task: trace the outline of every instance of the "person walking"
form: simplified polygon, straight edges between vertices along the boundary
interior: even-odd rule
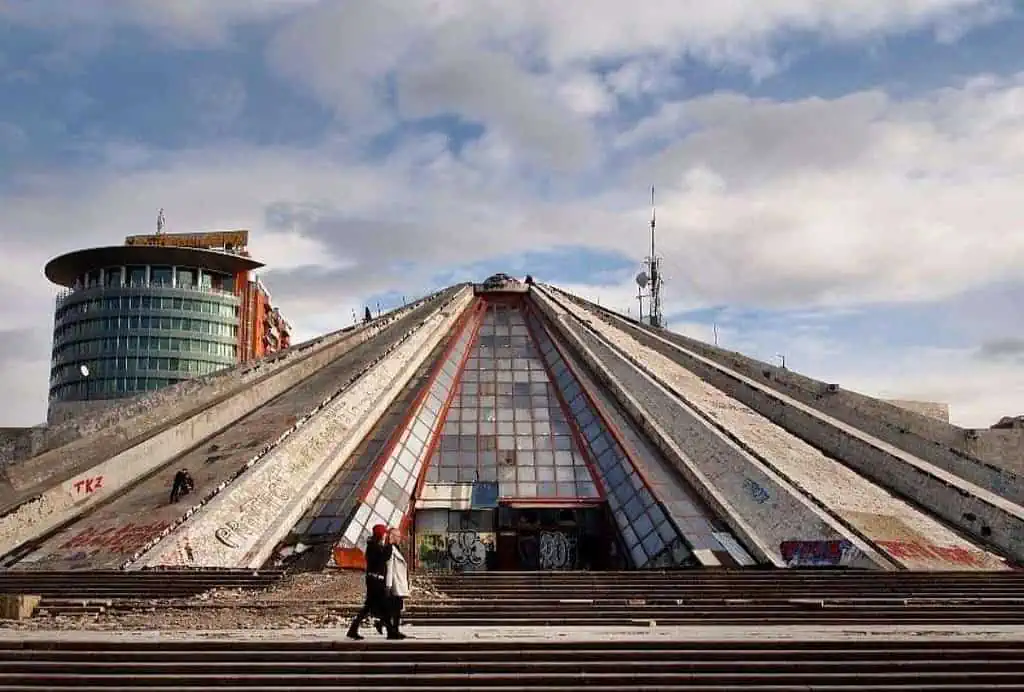
[[[389,614],[388,591],[386,586],[387,568],[392,555],[393,547],[387,542],[387,528],[383,523],[373,526],[371,535],[368,539],[365,552],[366,564],[365,580],[366,594],[364,604],[353,620],[347,633],[347,637],[356,641],[364,639],[358,631],[363,621],[372,614],[384,620],[390,636],[392,630]]]
[[[404,603],[410,592],[408,569],[408,564],[398,547],[402,537],[399,528],[391,528],[388,533],[388,541],[392,549],[391,556],[388,562],[385,583],[387,589],[390,620],[388,639],[403,639],[408,638],[400,630],[401,614],[404,608]]]

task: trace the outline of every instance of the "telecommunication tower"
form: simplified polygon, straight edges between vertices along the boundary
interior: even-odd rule
[[[655,245],[656,218],[655,195],[655,189],[652,185],[651,192],[652,213],[650,222],[651,238],[651,251],[649,256],[645,259],[643,264],[645,269],[637,275],[636,280],[638,287],[638,299],[640,306],[640,320],[643,321],[643,298],[647,298],[649,302],[648,313],[648,322],[652,327],[659,328],[664,327],[661,298],[661,289],[663,281],[661,269],[661,258],[657,256]],[[647,288],[647,296],[642,292]]]

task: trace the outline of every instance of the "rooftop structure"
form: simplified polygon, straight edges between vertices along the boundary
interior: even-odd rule
[[[359,567],[370,527],[378,523],[405,528],[406,552],[416,569],[437,571],[662,569],[835,568],[874,571],[1008,571],[1024,560],[1024,489],[1019,482],[1021,430],[972,431],[623,317],[549,285],[498,276],[478,284],[453,286],[370,321],[126,404],[120,418],[84,418],[54,430],[42,453],[9,465],[0,492],[0,564],[12,570],[299,567],[309,569]],[[168,502],[169,479],[178,468],[191,472],[196,490],[181,501]]]
[[[204,234],[161,234],[126,237],[125,245],[83,249],[56,257],[43,270],[48,279],[64,288],[56,297],[53,346],[51,360],[49,421],[53,423],[81,414],[83,410],[107,407],[109,402],[162,388],[192,377],[205,375],[289,346],[287,325],[271,307],[265,289],[251,278],[252,271],[265,266],[247,255],[247,230]],[[276,328],[272,340],[267,334]]]

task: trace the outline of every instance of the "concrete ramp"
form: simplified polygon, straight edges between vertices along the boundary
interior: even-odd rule
[[[700,413],[711,425],[726,433],[740,446],[861,539],[905,569],[938,570],[1007,570],[1006,560],[977,542],[964,538],[944,522],[893,493],[887,487],[907,487],[901,479],[928,464],[919,460],[912,466],[886,444],[772,392],[772,407],[764,409],[769,419],[744,403],[744,398],[756,406],[759,400],[744,397],[744,392],[762,392],[760,384],[731,372],[652,334],[637,333],[608,313],[580,301],[564,300],[564,307],[624,356],[667,385],[681,401]],[[886,464],[870,464],[871,457],[861,452],[856,463],[852,463],[834,441],[849,436],[891,457]],[[806,545],[803,541],[791,540],[780,543],[780,551],[787,562],[797,564],[827,550]],[[933,503],[958,501],[964,496],[952,486],[940,486],[950,491],[944,497],[941,489],[922,490],[915,499],[923,503],[931,497]],[[743,489],[770,504],[773,494],[756,490],[760,483],[745,478]],[[698,366],[713,369],[726,389],[717,388],[696,374],[706,375]],[[819,427],[819,447],[808,442],[816,437],[805,432],[811,424]],[[1013,507],[1004,502],[992,509],[1013,516]],[[988,492],[976,487],[973,495],[989,502]],[[861,474],[871,465],[871,479]],[[800,436],[786,429],[797,425]],[[970,493],[970,484],[962,481],[963,490]]]
[[[329,402],[294,433],[131,565],[130,570],[151,567],[259,567],[269,558],[278,542],[284,538],[324,487],[330,481],[415,372],[474,299],[469,288],[461,290],[396,343],[395,348],[344,391]]]
[[[0,519],[0,537],[7,535],[5,565],[18,569],[83,569],[118,568],[176,526],[200,504],[273,448],[320,405],[346,387],[348,381],[367,368],[401,337],[402,333],[439,307],[440,299],[432,297],[354,334],[346,339],[180,424],[180,429],[166,432],[184,440],[191,436],[194,441],[183,454],[173,455],[174,447],[161,446],[160,436],[138,449],[130,449],[43,493],[39,499]],[[181,467],[189,470],[197,483],[196,491],[176,504],[168,502],[174,472]],[[216,432],[213,437],[203,434],[206,429]]]

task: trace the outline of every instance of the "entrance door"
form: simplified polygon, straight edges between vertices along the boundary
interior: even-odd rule
[[[593,569],[599,567],[601,548],[604,537],[599,529],[600,522],[594,520],[602,516],[602,508],[521,508],[504,506],[499,509],[498,564],[500,569],[537,570],[566,570]]]

